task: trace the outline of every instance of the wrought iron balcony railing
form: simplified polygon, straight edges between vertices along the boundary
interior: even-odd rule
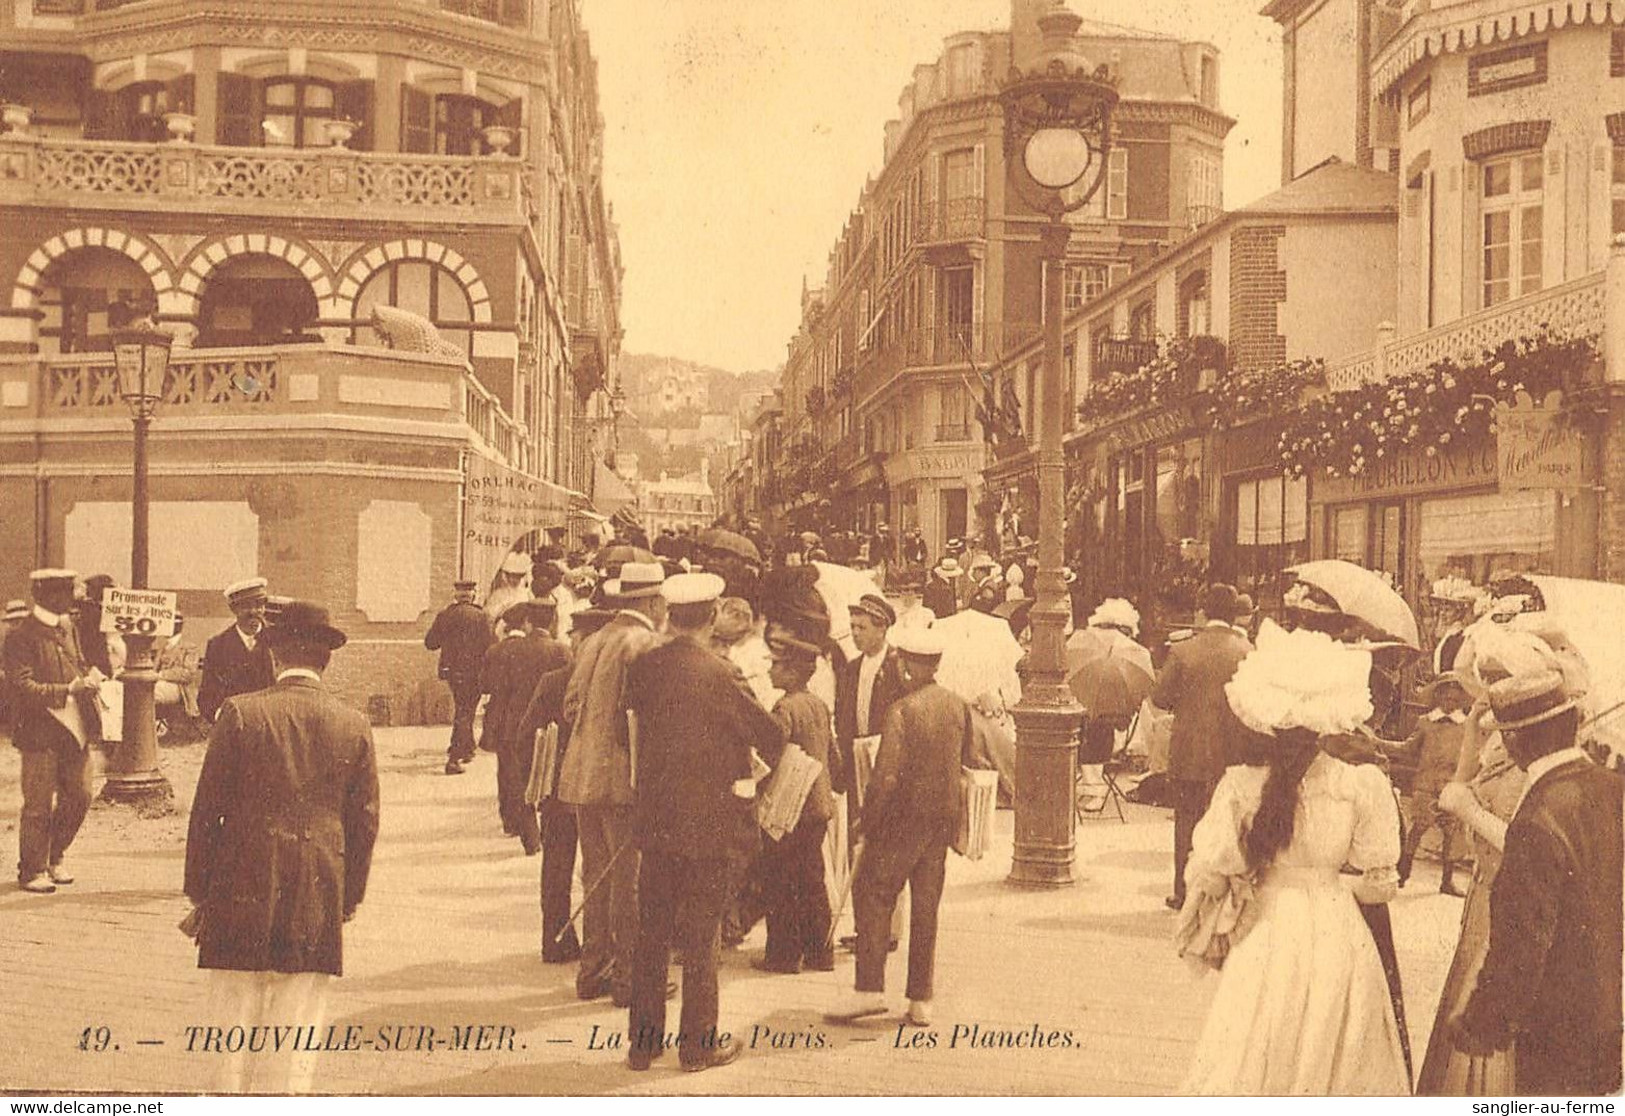
[[[432,156],[355,152],[344,149],[271,149],[65,139],[0,135],[0,203],[95,204],[119,200],[162,199],[163,205],[225,210],[240,208],[260,212],[281,206],[296,207],[300,213],[323,213],[337,207],[347,215],[405,215],[420,221],[465,222],[474,219],[529,219],[532,199],[522,186],[523,164],[518,158],[502,156]]]
[[[979,195],[949,199],[921,208],[916,226],[915,242],[939,242],[981,239],[985,236],[986,224],[985,200]]]

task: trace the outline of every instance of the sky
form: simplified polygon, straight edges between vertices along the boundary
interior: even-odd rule
[[[868,177],[881,169],[883,129],[916,65],[936,60],[949,34],[1008,27],[1010,0],[580,0],[599,69],[601,108],[605,121],[605,191],[618,223],[626,273],[622,309],[625,351],[678,357],[739,372],[778,369],[799,321],[801,284],[822,285],[830,252]],[[1280,36],[1275,22],[1257,14],[1263,0],[1069,0],[1079,15],[1215,44],[1220,49],[1221,106],[1239,122],[1226,139],[1225,206],[1241,206],[1280,185]]]

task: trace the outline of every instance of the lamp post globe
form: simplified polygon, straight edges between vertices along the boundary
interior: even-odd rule
[[[1046,219],[1039,229],[1041,267],[1044,271],[1043,358],[1035,406],[1039,521],[1035,604],[1030,613],[1032,640],[1020,704],[1016,708],[1015,837],[1009,883],[1025,887],[1059,887],[1074,884],[1076,740],[1083,712],[1067,685],[1064,630],[1072,608],[1064,576],[1064,417],[1073,400],[1065,398],[1062,364],[1066,253],[1070,232],[1065,215],[1086,205],[1102,185],[1111,139],[1111,117],[1118,98],[1115,79],[1106,66],[1093,67],[1075,47],[1081,17],[1059,5],[1038,19],[1044,49],[1028,70],[1013,70],[999,92],[1005,119],[1005,155],[1015,193]]]
[[[149,546],[148,434],[156,406],[162,400],[173,336],[148,321],[137,322],[113,335],[114,360],[121,396],[130,408],[134,430],[132,482],[131,588],[148,588]],[[151,812],[169,812],[173,793],[158,764],[154,689],[158,679],[152,636],[132,634],[126,636],[126,666],[120,676],[123,686],[122,738],[109,757],[103,797],[110,801],[133,804]]]

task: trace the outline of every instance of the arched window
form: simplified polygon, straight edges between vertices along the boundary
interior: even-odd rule
[[[317,301],[308,279],[286,260],[263,254],[248,254],[229,259],[210,274],[200,300],[198,348],[253,346],[320,341],[313,328],[318,315]]]
[[[334,84],[320,79],[299,77],[269,79],[263,86],[264,108],[262,123],[265,145],[301,148],[328,147],[325,125],[326,121],[335,117],[336,94]]]
[[[52,263],[41,280],[43,290],[39,305],[43,315],[39,330],[41,355],[112,350],[110,333],[156,310],[156,298],[146,272],[128,256],[106,248],[88,247],[69,252]]]
[[[452,272],[436,263],[406,259],[388,263],[370,276],[357,294],[354,317],[358,323],[369,320],[373,306],[385,305],[419,314],[434,323],[445,340],[472,353],[472,331],[459,327],[474,320],[468,295]],[[354,331],[355,344],[383,347],[383,342],[370,327],[359,324]]]

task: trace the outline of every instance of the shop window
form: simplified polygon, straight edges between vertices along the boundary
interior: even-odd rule
[[[42,356],[111,350],[111,333],[156,310],[156,299],[145,270],[124,254],[103,248],[84,248],[67,254],[54,261],[41,278],[39,343]]]
[[[1178,329],[1180,338],[1210,335],[1211,331],[1209,286],[1207,272],[1196,272],[1184,280],[1179,289]]]
[[[1307,479],[1272,475],[1261,479],[1241,481],[1234,487],[1235,527],[1232,577],[1237,586],[1262,599],[1261,592],[1274,585],[1282,570],[1308,558],[1307,533],[1308,514]]]
[[[400,260],[388,264],[372,274],[358,292],[355,305],[356,322],[367,322],[374,306],[385,305],[412,312],[429,320],[438,328],[443,339],[472,353],[472,332],[465,327],[472,319],[471,305],[467,294],[453,273],[437,264],[421,260]],[[359,324],[354,330],[355,344],[382,347],[372,328]]]
[[[1336,508],[1328,515],[1328,550],[1331,557],[1361,565],[1366,564],[1368,511],[1363,504]]]
[[[1516,297],[1540,291],[1542,282],[1544,158],[1537,152],[1484,162],[1480,168],[1482,191],[1482,279],[1483,305],[1487,308]]]
[[[1485,584],[1493,573],[1550,573],[1554,567],[1556,544],[1556,498],[1548,491],[1503,492],[1427,500],[1420,504],[1418,555],[1422,580],[1426,583],[1448,576],[1462,577],[1476,584]]]
[[[221,264],[208,278],[200,303],[198,348],[241,347],[320,341],[314,330],[319,309],[308,279],[287,261],[264,254],[237,256]]]

